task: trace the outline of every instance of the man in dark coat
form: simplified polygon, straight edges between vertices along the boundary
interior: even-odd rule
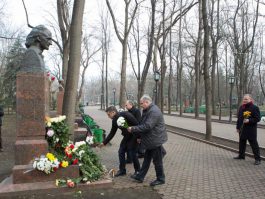
[[[3,152],[3,147],[2,143],[3,145],[2,140],[2,132],[1,134],[2,128],[2,118],[4,115],[4,111],[2,105],[0,105],[0,152]]]
[[[238,116],[236,129],[239,134],[239,154],[236,158],[235,156],[234,159],[245,159],[246,142],[248,141],[252,149],[254,155],[255,161],[254,165],[259,165],[261,160],[259,146],[257,140],[257,124],[260,120],[261,119],[260,112],[259,108],[253,104],[253,100],[249,94],[245,94],[243,98],[243,103],[240,107],[238,112]]]
[[[123,138],[120,144],[120,147],[118,152],[119,156],[119,170],[116,174],[115,176],[117,177],[119,176],[126,175],[126,167],[125,154],[127,150],[131,155],[134,167],[136,174],[140,169],[140,164],[138,158],[136,154],[137,146],[137,137],[128,132],[126,127],[118,126],[117,122],[120,117],[123,117],[129,126],[138,125],[138,122],[132,114],[126,111],[120,112],[118,112],[116,108],[113,106],[111,106],[106,109],[106,112],[109,118],[112,119],[112,127],[110,132],[104,141],[102,145],[105,145],[110,142],[110,140],[114,137],[116,133],[118,128],[122,131]]]
[[[152,99],[148,95],[144,95],[140,100],[141,106],[143,109],[142,118],[140,124],[136,126],[129,127],[127,130],[133,134],[140,135],[141,137],[141,143],[145,150],[144,160],[141,168],[139,173],[136,175],[130,176],[139,182],[143,182],[144,179],[149,169],[152,160],[153,158],[153,163],[155,167],[156,175],[156,180],[150,183],[150,186],[154,186],[166,183],[165,182],[165,176],[163,166],[163,154],[162,145],[168,140],[167,136],[164,119],[162,113],[158,107],[152,103]]]
[[[126,109],[136,118],[139,123],[141,119],[141,113],[139,109],[135,107],[133,102],[131,100],[127,100],[126,104],[125,105]],[[143,158],[145,150],[144,152],[144,150],[142,146],[141,147],[141,143],[139,143],[137,151],[138,155],[138,158]],[[127,153],[127,158],[126,163],[130,163],[131,162],[131,158]]]

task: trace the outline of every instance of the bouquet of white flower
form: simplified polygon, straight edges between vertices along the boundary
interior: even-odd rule
[[[262,118],[261,116],[261,121],[264,122],[265,122],[265,116],[263,116]]]
[[[118,118],[117,123],[117,124],[119,127],[128,128],[129,126],[127,122],[124,117],[123,118],[122,116]]]
[[[86,142],[90,145],[94,144],[94,137],[92,136],[87,136],[86,138]]]
[[[60,162],[58,160],[53,154],[49,153],[48,152],[46,156],[43,155],[39,158],[35,158],[34,162],[33,163],[33,168],[38,170],[41,171],[45,172],[46,174],[50,174],[52,172],[56,171],[59,167]]]

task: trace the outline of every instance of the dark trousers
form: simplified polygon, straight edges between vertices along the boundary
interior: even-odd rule
[[[137,172],[140,170],[140,164],[137,156],[137,152],[136,149],[132,148],[133,149],[127,149],[126,145],[120,145],[119,151],[118,152],[120,165],[119,163],[119,170],[122,172],[126,172],[126,164],[125,153],[127,152],[132,159],[133,165],[136,173]]]
[[[0,149],[4,148],[2,146],[2,138],[1,129],[1,125],[0,127]]]
[[[261,159],[260,157],[260,153],[259,146],[257,140],[248,140],[249,143],[252,149],[254,156],[255,160],[259,160]],[[245,157],[245,153],[246,149],[247,139],[240,139],[239,142],[239,156],[241,157]]]
[[[143,180],[145,177],[148,171],[152,160],[155,167],[156,174],[157,180],[164,181],[165,181],[165,176],[163,166],[163,160],[162,162],[163,157],[162,150],[163,152],[162,146],[160,146],[153,149],[146,149],[142,166],[138,175],[139,178]]]

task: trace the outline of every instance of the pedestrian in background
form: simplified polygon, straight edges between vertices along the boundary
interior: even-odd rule
[[[150,183],[150,186],[160,185],[165,183],[165,177],[163,165],[163,154],[162,145],[168,140],[163,115],[159,108],[154,104],[153,105],[152,100],[149,95],[144,95],[140,100],[140,104],[143,109],[142,118],[140,124],[136,126],[132,126],[128,128],[128,131],[134,134],[141,136],[141,143],[145,150],[144,158],[142,166],[138,174],[131,176],[134,179],[139,182],[143,182],[144,179],[149,169],[152,160],[155,167],[156,175],[156,180]]]
[[[4,111],[2,105],[0,105],[0,152],[3,152],[3,148],[2,137],[2,118],[4,115]]]
[[[237,131],[239,134],[239,154],[236,158],[235,156],[234,159],[245,159],[246,144],[248,140],[253,152],[255,160],[254,164],[259,166],[261,159],[259,146],[257,140],[257,124],[260,120],[261,119],[260,112],[259,108],[255,105],[253,104],[253,100],[250,94],[245,94],[243,98],[243,102],[239,109],[238,114],[237,124],[236,127]]]

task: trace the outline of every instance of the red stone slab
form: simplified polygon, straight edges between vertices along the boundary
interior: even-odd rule
[[[48,175],[43,172],[33,169],[32,165],[31,164],[29,165],[17,165],[13,167],[13,183],[15,184],[26,183],[39,182],[52,181],[61,178],[78,178],[79,176],[79,166],[77,165],[71,165],[65,168],[60,168],[55,172],[53,172]]]
[[[48,144],[46,140],[17,140],[15,144],[15,165],[26,165],[30,162],[36,157],[40,157],[40,155],[46,154],[48,151]]]

